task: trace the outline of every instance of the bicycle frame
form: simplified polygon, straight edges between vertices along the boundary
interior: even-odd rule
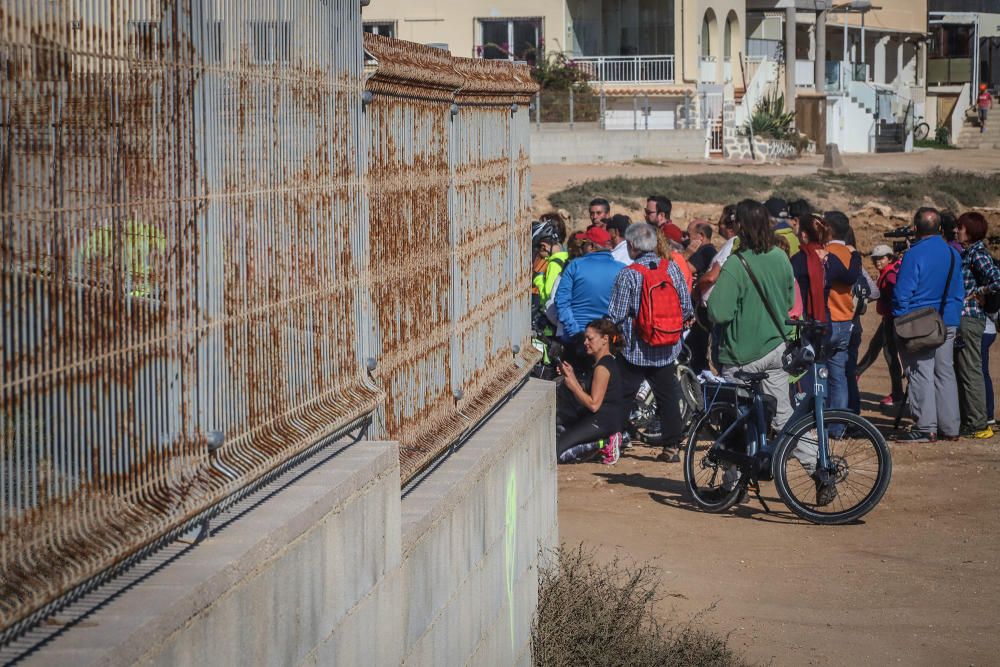
[[[827,469],[829,464],[828,437],[825,429],[824,404],[828,392],[826,367],[815,362],[807,375],[813,383],[812,392],[798,403],[789,419],[774,439],[769,440],[767,436],[768,428],[766,420],[766,411],[762,392],[747,384],[728,382],[721,383],[719,387],[750,391],[752,396],[749,407],[737,403],[736,408],[738,416],[716,439],[716,443],[722,442],[740,428],[747,426],[749,436],[745,454],[728,451],[722,456],[734,463],[751,464],[759,460],[760,455],[773,452],[790,433],[790,428],[812,412],[814,417],[817,431],[817,469]]]
[[[789,436],[789,429],[812,411],[815,421],[817,432],[817,469],[826,469],[829,465],[828,438],[825,427],[824,406],[826,397],[828,392],[827,379],[828,372],[825,366],[819,363],[813,363],[811,371],[805,375],[813,382],[813,390],[811,395],[807,395],[795,408],[791,416],[776,437],[775,442],[775,447],[785,438]]]

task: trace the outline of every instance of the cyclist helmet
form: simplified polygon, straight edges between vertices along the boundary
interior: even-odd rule
[[[551,222],[547,221],[532,221],[532,245],[536,246],[542,242],[553,242],[558,240],[558,235],[555,228]]]

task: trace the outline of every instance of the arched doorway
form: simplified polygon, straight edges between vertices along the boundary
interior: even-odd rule
[[[735,73],[738,72],[739,64],[736,62],[742,50],[741,45],[742,40],[739,19],[735,11],[730,11],[726,18],[723,41],[723,76],[725,82],[732,81]]]
[[[718,20],[713,10],[709,8],[705,13],[703,20],[701,34],[701,43],[699,69],[699,81],[703,83],[717,83],[717,75],[718,54],[720,49],[719,40]]]

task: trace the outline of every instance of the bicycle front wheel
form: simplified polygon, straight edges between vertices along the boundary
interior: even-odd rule
[[[922,122],[917,124],[914,128],[914,139],[919,142],[928,138],[930,131],[930,126],[926,123]]]
[[[685,483],[696,505],[706,511],[716,513],[725,511],[737,503],[745,484],[741,484],[740,473],[736,467],[717,458],[718,450],[726,444],[718,441],[724,430],[738,418],[736,405],[721,403],[713,403],[705,413],[698,415],[690,429],[686,452],[684,468]],[[740,442],[740,434],[733,434],[734,444],[745,448],[745,442]]]
[[[814,416],[809,416],[792,426],[774,453],[774,481],[780,497],[795,514],[813,523],[830,525],[847,523],[857,520],[873,509],[884,495],[890,482],[892,466],[890,453],[884,438],[870,422],[848,411],[834,410],[823,413],[829,451],[829,464],[826,470],[817,470],[817,455],[819,443]],[[831,431],[839,437],[829,437]]]

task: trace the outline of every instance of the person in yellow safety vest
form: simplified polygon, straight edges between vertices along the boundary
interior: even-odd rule
[[[82,249],[82,260],[87,261],[96,259],[108,269],[114,266],[116,238],[116,234],[121,234],[120,247],[126,294],[133,297],[148,297],[153,296],[154,257],[163,253],[166,248],[166,237],[156,226],[131,220],[122,222],[120,227],[113,223],[103,225],[90,234]]]
[[[545,258],[544,266],[533,275],[533,286],[539,297],[539,304],[543,307],[548,302],[555,287],[558,279],[569,260],[569,254],[562,248],[565,241],[565,228],[551,219],[532,225],[533,246],[537,247],[538,255]]]
[[[777,236],[784,238],[789,247],[789,256],[794,256],[799,250],[800,243],[797,231],[793,226],[789,211],[789,205],[784,199],[773,197],[766,201],[764,205],[768,212],[773,230]]]

